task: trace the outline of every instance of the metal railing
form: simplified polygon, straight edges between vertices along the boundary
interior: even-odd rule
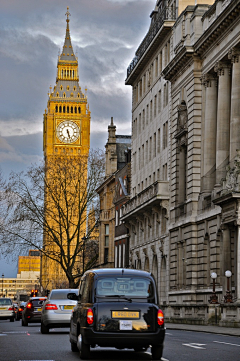
[[[136,56],[133,59],[127,70],[127,77],[130,77],[129,76],[138,63],[141,58],[147,49],[157,33],[163,25],[165,21],[175,21],[177,17],[177,8],[172,6],[170,7],[165,6],[160,10],[156,16],[154,21],[151,25],[149,30],[147,34],[142,42],[136,52]]]

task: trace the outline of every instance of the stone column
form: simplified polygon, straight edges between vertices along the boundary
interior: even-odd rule
[[[231,59],[232,65],[232,80],[231,103],[230,127],[230,154],[229,158],[231,162],[237,154],[236,150],[240,148],[240,60],[240,49],[232,48],[228,54],[228,58]]]
[[[217,129],[216,152],[216,183],[219,184],[221,183],[221,179],[225,177],[226,173],[226,167],[229,161],[230,130],[230,117],[231,95],[231,65],[226,62],[217,62],[214,69],[217,73],[219,78],[218,85],[218,96],[217,119]]]
[[[203,181],[202,185],[203,187],[203,191],[210,192],[213,188],[215,184],[216,150],[217,109],[217,80],[215,74],[207,74],[203,76],[202,81],[206,88],[205,115],[204,140],[203,153],[204,151],[203,164]]]

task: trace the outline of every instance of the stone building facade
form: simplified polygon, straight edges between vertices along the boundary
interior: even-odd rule
[[[115,246],[114,242],[115,236],[115,226],[116,222],[115,209],[115,203],[116,175],[117,171],[122,169],[126,164],[126,157],[125,152],[131,145],[131,136],[127,135],[116,135],[116,127],[113,122],[113,118],[111,118],[111,123],[108,127],[108,139],[105,148],[106,159],[105,168],[105,179],[101,186],[96,190],[99,195],[100,201],[100,210],[99,233],[99,267],[114,267],[115,258],[114,251]]]
[[[128,70],[126,84],[132,85],[133,90],[132,165],[132,178],[131,199],[125,206],[123,218],[129,227],[130,237],[130,251],[132,267],[148,269],[154,273],[158,281],[160,301],[165,306],[165,314],[168,319],[181,322],[194,322],[203,323],[212,322],[212,306],[217,312],[217,322],[223,325],[240,325],[240,238],[239,178],[240,120],[240,64],[239,60],[240,40],[240,2],[232,0],[218,1],[207,3],[186,1],[181,3],[157,1],[155,9],[151,16],[151,25],[148,33],[136,53],[136,57]],[[164,87],[168,89],[168,103],[163,104],[165,98],[163,95],[161,111],[148,125],[146,119],[147,106],[154,105],[160,91],[164,96]],[[233,302],[226,302],[227,278],[224,273],[231,270],[230,287]],[[213,293],[213,281],[210,275],[216,272],[215,289],[218,303],[212,305],[209,301]],[[158,220],[162,227],[158,234],[154,233]],[[176,10],[170,19],[169,7]],[[166,163],[167,173],[165,178],[163,168]],[[160,296],[163,288],[165,292],[165,299]],[[151,144],[150,157],[147,142]],[[164,125],[167,142],[164,141]],[[165,258],[166,268],[161,264]],[[166,222],[165,228],[163,220],[165,216]],[[158,144],[161,150],[158,155]]]

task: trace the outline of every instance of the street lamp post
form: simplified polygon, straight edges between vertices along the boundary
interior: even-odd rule
[[[85,255],[85,243],[87,239],[87,236],[86,238],[85,233],[83,237],[82,236],[83,246],[83,258],[82,256],[83,262],[83,272],[82,272],[84,275],[84,269]]]
[[[232,296],[230,289],[230,278],[232,275],[231,271],[227,270],[225,273],[225,275],[227,278],[227,289],[226,293],[224,297],[224,303],[233,303]]]
[[[2,298],[3,296],[3,283],[4,273],[2,273]]]
[[[218,300],[215,290],[215,281],[217,277],[217,274],[214,272],[212,272],[211,275],[211,277],[213,281],[213,291],[211,296],[210,297],[209,303],[214,304],[218,304]]]

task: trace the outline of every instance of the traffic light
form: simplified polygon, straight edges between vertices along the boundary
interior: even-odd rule
[[[31,290],[31,297],[35,297],[38,296],[38,290]]]

